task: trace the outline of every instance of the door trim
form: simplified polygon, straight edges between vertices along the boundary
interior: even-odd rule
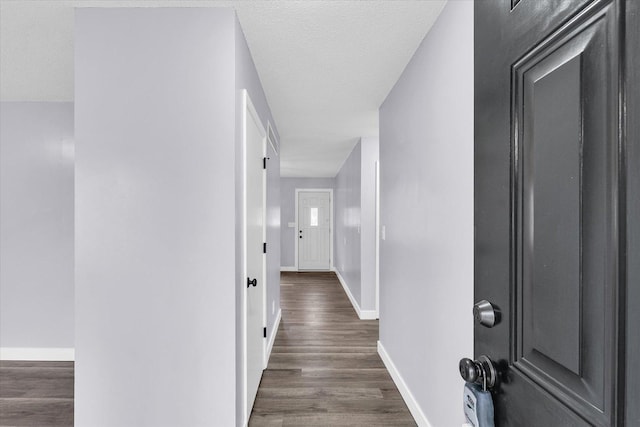
[[[334,204],[333,189],[329,188],[295,188],[295,218],[296,230],[299,230],[298,217],[299,192],[325,192],[329,193],[330,201],[330,262],[330,266],[328,271],[332,271],[334,268],[334,258],[333,254],[334,248]],[[294,233],[295,261],[295,271],[300,271],[298,260],[299,256],[298,249],[298,232]]]
[[[267,127],[263,137],[262,148],[262,153],[264,161],[264,167],[262,171],[262,241],[267,245],[267,182],[268,178],[267,173],[268,163],[268,143],[269,135],[268,131],[271,131],[270,122],[267,120]],[[262,290],[263,322],[263,327],[266,331],[268,324],[268,320],[267,287],[268,283],[267,264],[267,250],[266,246],[262,255],[262,274],[264,286]],[[263,371],[267,367],[269,355],[269,351],[266,336],[262,343],[263,351]],[[256,111],[256,117],[259,119]]]
[[[262,137],[262,154],[266,157],[266,133],[259,116],[248,94],[247,89],[241,90],[242,140],[241,148],[242,166],[242,276],[237,286],[241,286],[242,312],[242,351],[243,407],[244,425],[248,424],[249,419],[252,408],[247,408],[248,384],[247,373],[248,369],[247,344],[247,302],[245,280],[247,276],[247,249],[246,245],[247,235],[247,134],[247,112],[253,116],[259,126]],[[262,275],[261,279],[263,284],[262,300],[263,310],[263,327],[266,327],[266,291],[267,287],[266,278],[266,254],[262,255]],[[262,194],[263,216],[263,225],[262,229],[263,239],[266,239],[266,170],[262,171],[263,190]],[[266,353],[265,339],[262,343],[263,360]]]
[[[376,160],[375,165],[375,305],[376,319],[380,318],[380,264],[380,162]]]

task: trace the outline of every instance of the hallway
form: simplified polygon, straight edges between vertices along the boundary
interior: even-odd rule
[[[303,425],[342,426],[376,425],[381,426],[416,426],[401,396],[377,353],[378,320],[359,320],[334,273],[286,273],[281,274],[281,296],[282,318],[268,366],[264,372],[249,424],[251,426],[299,426]]]

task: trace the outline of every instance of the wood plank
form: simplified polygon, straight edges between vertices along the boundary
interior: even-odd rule
[[[396,414],[349,414],[351,413],[338,414],[290,416],[284,418],[283,427],[316,426],[329,426],[336,427],[340,426],[359,427],[381,426],[386,427],[405,427],[416,426],[415,422],[408,412],[406,415]]]
[[[74,404],[73,399],[59,399],[37,398],[33,399],[13,398],[2,398],[0,401],[0,425],[5,426],[56,426],[60,427],[73,426]]]
[[[0,398],[68,398],[73,399],[74,389],[74,375],[73,368],[57,368],[35,367],[33,368],[0,368]]]
[[[0,361],[0,426],[73,426],[74,414],[74,362],[11,361]]]

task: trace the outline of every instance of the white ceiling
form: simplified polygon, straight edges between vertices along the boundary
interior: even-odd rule
[[[247,0],[243,1],[180,0],[100,0],[0,0],[0,99],[7,101],[73,101],[73,7],[234,6],[243,29],[281,137],[281,176],[334,177],[360,136],[378,136],[378,109],[442,9],[446,0],[320,1]]]

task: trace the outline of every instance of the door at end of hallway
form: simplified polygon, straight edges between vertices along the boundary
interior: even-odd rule
[[[333,217],[332,212],[332,189],[296,189],[297,220],[296,247],[298,270],[330,270],[332,253],[331,249]]]

